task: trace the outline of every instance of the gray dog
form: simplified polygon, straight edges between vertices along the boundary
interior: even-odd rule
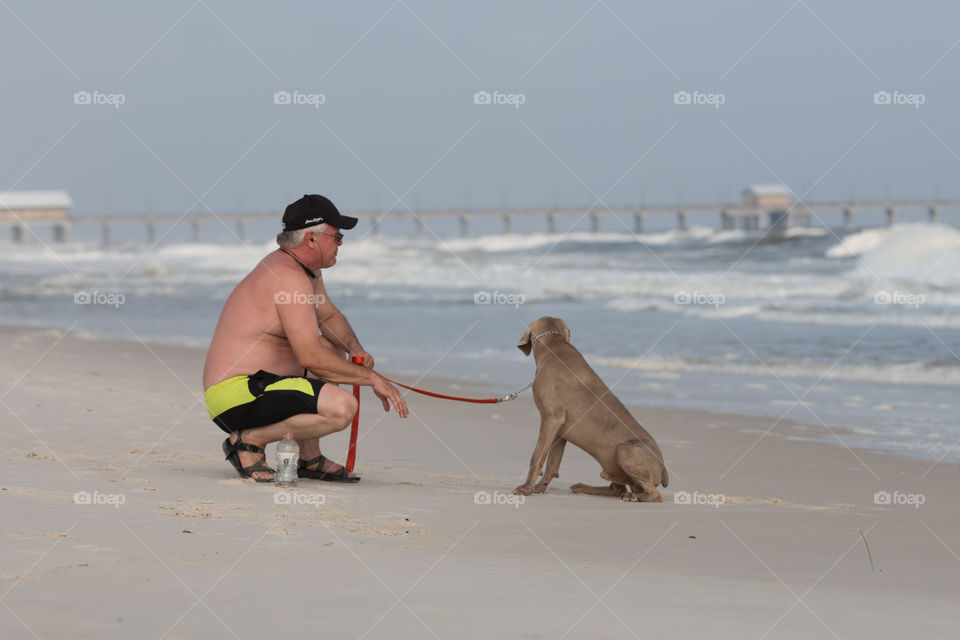
[[[543,493],[552,479],[557,476],[566,441],[571,442],[594,457],[602,467],[601,478],[610,481],[609,487],[595,487],[577,483],[570,487],[574,493],[620,497],[622,501],[661,502],[662,498],[656,486],[668,487],[668,475],[660,449],[650,434],[640,425],[591,368],[577,349],[569,343],[570,329],[560,318],[543,317],[530,324],[517,345],[527,356],[533,350],[537,368],[533,385],[534,400],[541,417],[539,436],[532,456],[526,482],[515,489],[514,494]],[[541,470],[543,478],[534,484]]]

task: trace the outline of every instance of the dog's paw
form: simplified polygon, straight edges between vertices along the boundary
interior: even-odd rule
[[[640,494],[635,493],[630,491],[625,491],[620,497],[620,502],[640,502]]]
[[[531,494],[532,488],[522,485],[514,489],[513,494],[516,495],[522,495],[526,496]]]
[[[547,488],[547,484],[541,483],[537,483],[534,487],[532,491],[533,493],[540,494],[545,493],[545,492]]]

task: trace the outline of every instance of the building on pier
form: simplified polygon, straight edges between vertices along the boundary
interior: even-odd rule
[[[36,223],[53,226],[56,239],[62,240],[65,236],[68,223],[68,211],[73,203],[68,193],[64,191],[9,191],[0,193],[0,220],[12,226],[14,242],[22,241],[29,225]]]
[[[789,188],[781,184],[752,184],[745,188],[742,194],[744,207],[754,208],[767,210],[786,209],[790,207],[791,203],[791,192]]]

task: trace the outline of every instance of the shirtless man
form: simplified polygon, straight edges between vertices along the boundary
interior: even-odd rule
[[[229,435],[222,445],[224,453],[241,477],[267,483],[274,480],[274,470],[265,464],[265,446],[291,433],[300,445],[299,477],[352,483],[361,479],[320,455],[319,438],[349,426],[358,407],[355,397],[337,384],[370,386],[388,412],[391,402],[400,417],[407,418],[409,408],[396,388],[372,370],[375,359],[362,348],[348,321],[327,296],[320,270],[335,265],[343,229],[353,229],[358,218],[341,215],[333,203],[321,195],[307,195],[285,208],[282,232],[276,237],[280,248],[266,256],[236,287],[226,301],[213,336],[202,375],[206,405],[212,420]],[[347,355],[363,357],[363,366],[348,362]]]

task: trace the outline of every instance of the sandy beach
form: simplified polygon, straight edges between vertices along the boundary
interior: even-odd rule
[[[952,493],[960,479],[957,465],[909,460],[805,440],[823,434],[827,427],[693,411],[632,407],[633,412],[660,444],[672,477],[661,504],[634,504],[569,493],[572,483],[602,484],[595,461],[571,446],[548,493],[520,500],[510,493],[523,479],[536,436],[538,416],[529,392],[508,405],[467,405],[409,395],[410,419],[384,414],[368,389],[362,396],[357,486],[303,480],[292,493],[237,478],[219,450],[224,435],[207,417],[200,393],[201,350],[88,339],[43,329],[3,328],[0,332],[0,421],[0,503],[3,507],[0,588],[1,638],[261,638],[275,635],[282,617],[284,634],[355,638],[631,638],[956,638],[960,627],[960,508]],[[496,395],[513,389],[457,385],[425,377],[419,386],[474,396]],[[327,456],[344,461],[347,431],[322,442]]]

